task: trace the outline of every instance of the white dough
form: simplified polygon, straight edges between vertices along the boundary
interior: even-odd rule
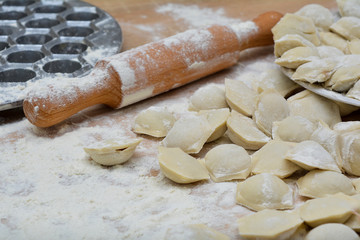
[[[307,140],[309,140],[312,134],[315,129],[315,127],[314,123],[307,119],[301,116],[289,116],[281,121],[277,121],[273,123],[272,134],[273,139],[292,142],[301,142]]]
[[[295,14],[306,17],[311,18],[314,23],[316,27],[323,31],[328,31],[329,27],[333,24],[334,20],[334,17],[330,10],[318,4],[309,4],[307,5],[306,5],[296,12],[295,13]]]
[[[223,136],[227,129],[226,124],[227,120],[230,115],[230,110],[227,108],[222,108],[222,109],[202,110],[198,111],[198,115],[203,115],[208,121],[212,130],[212,132],[210,136],[207,140],[206,142],[211,142],[216,140]]]
[[[280,57],[281,55],[287,51],[296,47],[307,47],[305,46],[311,47],[315,47],[315,45],[308,40],[301,36],[297,34],[285,34],[285,35],[278,39],[274,41],[274,52],[276,57]]]
[[[357,0],[336,0],[340,14],[342,15],[340,16],[351,16],[360,18],[360,2]]]
[[[343,17],[341,18],[330,27],[331,31],[335,32],[343,37],[348,40],[356,39],[360,38],[360,18],[349,16],[347,17]]]

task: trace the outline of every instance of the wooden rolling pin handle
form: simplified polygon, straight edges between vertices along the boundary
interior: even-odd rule
[[[178,87],[236,64],[240,55],[240,51],[248,48],[273,44],[271,29],[283,15],[276,12],[269,12],[263,14],[251,21],[232,26],[218,25],[213,25],[205,29],[190,30],[156,42],[151,43],[126,51],[104,59],[98,62],[90,75],[73,82],[68,91],[60,91],[56,85],[50,85],[42,94],[29,94],[23,103],[24,112],[29,121],[35,125],[41,127],[51,126],[88,107],[97,104],[105,104],[115,108],[120,108]]]

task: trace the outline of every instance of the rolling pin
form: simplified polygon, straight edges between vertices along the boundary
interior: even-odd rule
[[[273,44],[271,29],[283,15],[276,12],[267,12],[250,21],[243,22],[233,25],[212,25],[206,28],[189,30],[161,40],[154,42],[102,59],[96,64],[90,74],[82,78],[53,82],[31,89],[23,103],[23,109],[26,117],[33,124],[39,127],[49,127],[62,121],[85,108],[98,104],[105,104],[113,108],[120,108],[170,90],[234,65],[239,61],[240,51],[249,48]]]

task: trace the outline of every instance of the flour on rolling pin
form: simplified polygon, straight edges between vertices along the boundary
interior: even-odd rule
[[[273,39],[270,30],[282,15],[271,11],[253,20],[231,25],[214,25],[201,29],[192,29],[165,39],[147,44],[103,59],[98,62],[90,75],[79,79],[71,79],[64,81],[55,80],[38,90],[31,91],[24,103],[24,111],[30,122],[41,127],[51,126],[87,107],[97,104],[105,104],[115,108],[120,108],[178,87],[216,72],[234,65],[239,59],[240,51],[247,48],[271,44]]]

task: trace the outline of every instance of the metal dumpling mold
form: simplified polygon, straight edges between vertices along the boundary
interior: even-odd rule
[[[119,24],[110,15],[99,8],[81,1],[68,0],[0,0],[0,111],[13,108],[20,107],[25,96],[25,90],[27,86],[35,81],[60,74],[65,77],[79,77],[88,74],[97,61],[101,58],[112,55],[120,51],[122,44],[122,33]]]

